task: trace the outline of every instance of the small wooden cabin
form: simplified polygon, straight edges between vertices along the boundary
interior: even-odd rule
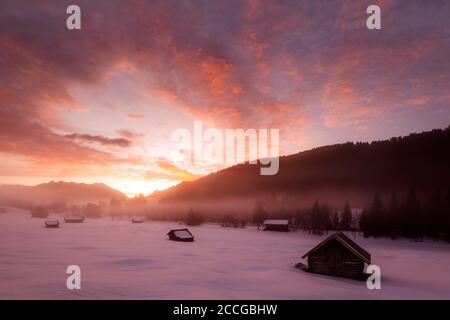
[[[143,223],[144,221],[145,220],[141,217],[134,217],[131,219],[132,223]]]
[[[67,223],[80,223],[84,222],[85,218],[84,216],[75,215],[72,215],[64,217],[64,221]]]
[[[352,240],[341,232],[339,232],[332,235],[326,239],[304,255],[302,258],[308,258],[308,266],[306,271],[310,272],[360,280],[364,280],[368,277],[365,271],[365,265],[371,263],[371,255]]]
[[[289,230],[289,220],[265,220],[263,224],[265,228],[264,227],[264,231],[275,231],[288,232]]]
[[[190,231],[187,229],[175,229],[170,231],[166,234],[168,235],[170,240],[176,241],[189,242],[193,242],[194,240],[194,238]]]
[[[46,221],[45,222],[45,227],[48,228],[59,228],[59,221],[57,220],[48,220]]]

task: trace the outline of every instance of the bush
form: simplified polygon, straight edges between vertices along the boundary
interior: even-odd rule
[[[33,208],[31,212],[32,217],[43,218],[47,218],[49,214],[46,208],[41,206],[36,206],[38,207]]]
[[[202,224],[204,221],[204,217],[200,214],[196,212],[191,209],[188,213],[186,219],[185,223],[188,225],[193,226]]]

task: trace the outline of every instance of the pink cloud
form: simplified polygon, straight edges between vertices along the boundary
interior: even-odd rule
[[[436,102],[442,110],[450,84],[449,42],[443,23],[448,4],[416,2],[412,5],[387,1],[382,3],[389,11],[383,18],[385,29],[380,33],[369,33],[360,22],[362,4],[349,1],[326,3],[307,1],[266,2],[253,0],[238,2],[231,6],[219,1],[209,1],[202,6],[189,2],[153,1],[121,1],[115,2],[79,0],[79,4],[83,9],[83,32],[70,32],[61,26],[61,12],[65,12],[65,2],[46,2],[26,5],[26,11],[19,1],[3,0],[0,6],[0,123],[0,150],[40,160],[88,163],[115,163],[117,156],[81,145],[85,142],[126,147],[133,141],[132,132],[119,132],[121,138],[109,138],[102,136],[76,135],[70,139],[54,132],[66,125],[59,115],[66,110],[86,110],[91,106],[80,104],[71,94],[75,89],[103,84],[118,69],[131,73],[141,80],[140,84],[152,98],[158,98],[185,112],[193,118],[208,121],[220,127],[280,127],[283,131],[282,139],[302,140],[302,128],[317,122],[326,127],[344,127],[365,126],[401,108],[415,110],[418,106],[430,108]],[[148,113],[130,113],[123,111],[122,117],[128,120],[143,120]]]
[[[72,133],[74,134],[69,134],[65,135],[65,137],[72,140],[77,141],[88,143],[95,143],[106,146],[115,146],[125,148],[129,147],[132,145],[132,141],[128,139],[122,138],[108,138],[101,135],[96,135],[82,134]]]

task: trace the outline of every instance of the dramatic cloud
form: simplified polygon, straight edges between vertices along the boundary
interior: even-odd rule
[[[49,164],[67,163],[78,164],[93,164],[104,165],[112,163],[118,163],[120,159],[110,154],[90,148],[81,146],[68,140],[63,136],[54,133],[37,123],[30,123],[18,121],[14,122],[5,121],[5,118],[0,117],[0,151],[25,156],[37,161]],[[33,137],[39,137],[39,139],[33,139]]]
[[[0,7],[0,152],[42,163],[101,163],[106,167],[122,163],[129,165],[144,162],[142,153],[149,157],[160,158],[165,142],[161,140],[161,122],[177,127],[183,116],[222,128],[280,128],[282,153],[292,153],[304,148],[304,141],[326,141],[321,137],[330,131],[326,142],[338,142],[349,137],[359,138],[362,130],[369,132],[364,138],[369,139],[449,125],[450,59],[450,1],[391,0],[377,1],[382,9],[382,31],[367,31],[365,10],[372,1],[298,1],[272,1],[268,0],[228,1],[213,0],[204,2],[169,0],[154,1],[134,0],[76,1],[82,11],[82,30],[70,31],[65,27],[66,9],[72,2],[67,0],[34,2],[19,0],[2,0]],[[164,164],[160,168],[164,173],[185,180],[193,178],[190,174]],[[144,137],[136,132],[145,132],[153,148],[133,142]],[[118,155],[115,147],[121,147],[123,153]],[[107,138],[117,133],[120,138]]]

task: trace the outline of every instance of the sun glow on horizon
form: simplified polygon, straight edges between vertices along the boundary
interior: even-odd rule
[[[54,181],[58,181],[89,184],[102,183],[124,194],[130,198],[140,195],[148,196],[149,195],[156,191],[161,191],[183,182],[182,181],[168,180],[150,180],[134,179],[130,178],[126,179],[117,178],[91,177],[87,178],[77,177],[66,177],[62,178],[48,177],[35,177],[31,179],[28,177],[10,177],[10,179],[1,179],[0,185],[15,185],[34,186]]]
[[[140,195],[148,196],[154,192],[164,190],[173,186],[183,181],[154,180],[128,179],[112,179],[105,181],[105,184],[123,193],[130,198]]]

